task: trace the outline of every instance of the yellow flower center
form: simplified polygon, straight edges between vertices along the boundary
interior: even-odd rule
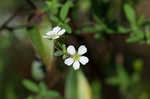
[[[73,57],[74,60],[78,61],[79,59],[79,55],[77,54],[76,53]]]

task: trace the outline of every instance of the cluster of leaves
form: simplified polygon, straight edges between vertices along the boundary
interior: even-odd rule
[[[95,38],[100,39],[104,39],[105,37],[105,35],[120,34],[128,34],[130,35],[128,39],[127,38],[127,42],[137,42],[137,41],[142,43],[146,43],[149,44],[150,40],[150,29],[148,25],[150,24],[149,20],[144,20],[144,18],[145,17],[141,16],[137,19],[136,14],[133,8],[130,4],[125,4],[123,8],[124,8],[124,10],[126,18],[128,21],[130,25],[131,26],[127,26],[119,25],[119,24],[114,28],[109,27],[105,22],[104,20],[99,18],[98,16],[94,15],[94,17],[93,18],[95,22],[93,26],[83,28],[83,29],[77,31],[78,34],[85,33],[95,33],[94,36]]]
[[[47,12],[50,12],[50,17],[49,17],[52,22],[57,25],[63,27],[61,28],[65,28],[68,33],[71,33],[72,31],[71,27],[68,25],[68,23],[70,20],[71,19],[67,17],[69,10],[73,5],[73,3],[72,2],[68,0],[69,1],[65,2],[65,4],[63,4],[63,5],[58,2],[58,0],[48,0],[50,1],[46,1],[46,3],[48,7],[47,8]],[[59,10],[60,8],[60,12]]]
[[[119,91],[120,91],[122,95],[125,95],[127,99],[130,97],[127,97],[132,95],[132,94],[137,92],[141,86],[140,85],[140,77],[142,69],[143,64],[142,60],[138,59],[133,63],[134,73],[133,71],[132,75],[129,75],[125,70],[122,65],[118,64],[116,70],[117,70],[116,73],[117,73],[116,76],[111,77],[106,80],[108,84],[115,86],[118,86],[119,87]]]
[[[142,16],[138,19],[137,18],[134,10],[130,5],[126,4],[124,7],[124,10],[127,18],[130,24],[130,29],[129,33],[130,31],[130,37],[126,40],[129,42],[134,42],[138,41],[141,42],[145,42],[149,44],[150,37],[149,34],[150,36],[150,31],[149,26],[148,28],[149,22],[143,19],[145,18]],[[145,32],[141,30],[144,28],[145,30]]]
[[[100,84],[98,81],[94,81],[91,87],[83,73],[81,71],[77,71],[71,70],[68,74],[67,79],[66,77],[65,92],[65,99],[100,99],[101,97],[100,93],[99,93],[101,89]],[[53,90],[49,90],[46,86],[44,82],[41,81],[39,84],[37,84],[29,80],[25,80],[24,79],[23,84],[25,87],[27,89],[33,93],[33,95],[32,96],[28,96],[27,99],[64,99],[58,92]]]
[[[65,44],[61,44],[61,46],[59,42],[58,44],[61,49],[60,49],[54,52],[56,53],[53,55],[58,56],[62,56],[62,59],[66,59],[68,52],[67,54],[67,49]]]
[[[24,80],[23,83],[26,88],[30,91],[34,93],[36,95],[30,96],[28,96],[27,99],[63,99],[59,94],[58,92],[53,90],[49,90],[46,86],[44,82],[40,82],[38,86],[36,83],[35,83],[29,80]]]

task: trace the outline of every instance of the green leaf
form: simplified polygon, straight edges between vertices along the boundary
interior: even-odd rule
[[[29,90],[33,92],[38,93],[40,91],[37,85],[36,84],[29,80],[24,80],[23,83],[24,86]]]
[[[77,71],[71,70],[68,75],[66,82],[65,95],[65,99],[92,99],[91,87],[90,86],[87,80],[84,75],[81,71]]]
[[[60,95],[57,91],[54,91],[50,90],[52,91],[47,91],[46,96],[50,97],[50,99],[62,99],[62,97]]]
[[[123,33],[127,33],[131,30],[125,28],[121,26],[118,26],[118,32]]]
[[[68,23],[70,20],[70,18],[66,18],[65,21],[65,23]]]
[[[65,53],[66,50],[66,45],[64,44],[62,44],[62,48]]]
[[[144,32],[140,29],[138,29],[134,32],[136,32],[136,35],[139,41],[142,41],[144,38]]]
[[[56,51],[55,54],[55,56],[62,56],[64,54],[60,51]]]
[[[63,6],[61,9],[60,14],[60,18],[64,21],[69,11],[70,7],[71,7],[73,6],[72,2],[68,0]]]
[[[130,79],[128,75],[128,74],[123,67],[123,66],[118,64],[117,67],[117,74],[119,82],[121,92],[122,91],[128,90],[126,89],[129,87],[130,83]]]
[[[77,84],[78,92],[77,98],[78,97],[77,99],[92,99],[92,93],[91,88],[87,80],[84,75],[81,71],[78,71],[77,74],[77,82],[78,86]]]
[[[34,97],[32,96],[28,96],[27,99],[34,99]]]
[[[60,5],[59,6],[58,0],[53,0],[49,1],[46,1],[46,3],[48,6],[48,7],[52,14],[56,15],[58,13],[58,9]]]
[[[115,86],[119,84],[119,80],[118,80],[117,76],[109,78],[108,77],[107,82],[108,84],[113,85]]]
[[[45,83],[44,82],[40,82],[39,86],[40,90],[41,91],[46,92],[48,89]]]
[[[136,15],[134,10],[131,5],[127,4],[125,4],[124,7],[125,14],[128,20],[132,26],[136,25]]]
[[[53,60],[54,46],[54,41],[52,40],[48,40],[44,38],[43,37],[44,34],[50,30],[51,24],[52,23],[49,23],[47,16],[42,16],[41,19],[41,23],[37,24],[38,23],[34,23],[34,28],[33,28],[29,30],[27,30],[27,32],[30,38],[31,39],[35,49],[37,51],[41,58],[43,62],[47,67],[48,68],[50,69],[52,65]]]
[[[65,28],[68,33],[72,33],[72,31],[71,27],[67,24],[63,24],[64,29]]]
[[[130,37],[125,41],[129,43],[136,42],[138,41],[138,38],[136,37],[130,36],[132,37]]]
[[[149,26],[146,26],[145,30],[146,34],[147,43],[150,44],[150,30]]]
[[[72,70],[71,69],[67,77],[65,87],[65,99],[78,99],[77,96],[77,80],[76,71]]]
[[[139,72],[141,72],[143,68],[143,61],[140,59],[138,59],[133,62],[134,71]]]
[[[56,16],[52,16],[50,17],[53,22],[55,23],[59,23],[60,22],[59,18],[56,17]]]
[[[41,66],[42,64],[39,62],[38,61],[34,61],[32,64],[32,77],[36,80],[38,81],[43,79],[45,76],[44,72],[42,71]]]
[[[62,56],[63,60],[64,60],[68,57],[65,55]]]

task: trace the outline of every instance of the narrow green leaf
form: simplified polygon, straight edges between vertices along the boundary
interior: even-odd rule
[[[71,27],[67,24],[63,24],[64,29],[65,28],[68,33],[72,33],[72,31]]]
[[[31,29],[27,31],[30,38],[31,39],[34,46],[36,50],[40,56],[44,64],[49,68],[51,68],[52,63],[53,59],[54,45],[54,41],[52,40],[48,40],[44,38],[43,37],[44,34],[49,31],[51,27],[51,23],[49,23],[48,18],[45,16],[44,15],[41,19],[41,23],[37,24],[35,22],[34,28]]]
[[[58,12],[59,4],[58,0],[53,0],[49,1],[46,1],[46,5],[47,4],[49,9],[53,15],[56,15]]]
[[[134,10],[131,5],[127,4],[125,4],[124,7],[125,14],[127,18],[131,25],[136,25],[136,15]]]
[[[136,42],[138,41],[138,38],[136,37],[130,36],[132,37],[130,37],[125,41],[129,43]]]
[[[55,56],[62,56],[64,54],[60,51],[56,51],[55,54]]]
[[[87,80],[84,75],[81,71],[78,71],[77,74],[77,80],[78,84],[77,82],[78,86],[77,84],[78,92],[77,98],[78,97],[77,99],[92,99],[91,87],[90,86]]]
[[[76,71],[72,70],[70,70],[70,71],[67,78],[65,86],[65,99],[78,99],[77,96],[77,80]]]
[[[62,97],[60,95],[57,91],[54,91],[50,90],[52,91],[47,91],[46,96],[50,97],[50,99],[62,99]]]
[[[148,25],[145,29],[146,35],[147,43],[150,44],[150,29]]]
[[[71,7],[73,6],[72,2],[68,0],[63,6],[61,9],[60,14],[60,18],[64,21],[69,11],[70,7]]]
[[[127,33],[131,30],[125,28],[121,26],[118,26],[118,32],[123,33]]]
[[[29,90],[33,92],[38,93],[40,91],[37,85],[36,84],[29,80],[24,80],[23,83],[24,86]]]

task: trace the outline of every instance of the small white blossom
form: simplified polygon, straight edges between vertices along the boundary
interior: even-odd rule
[[[58,38],[66,32],[66,30],[64,29],[62,29],[58,26],[55,27],[50,31],[46,33],[43,37],[43,38],[52,39],[53,39],[53,40]]]
[[[74,46],[73,45],[69,45],[71,46],[68,46],[67,51],[69,55],[70,53],[70,57],[66,59],[65,59],[64,63],[69,66],[71,66],[73,63],[73,68],[76,70],[80,68],[80,62],[82,65],[86,65],[89,61],[89,59],[85,56],[81,56],[87,52],[87,48],[83,45],[82,45],[79,47],[77,53]]]

